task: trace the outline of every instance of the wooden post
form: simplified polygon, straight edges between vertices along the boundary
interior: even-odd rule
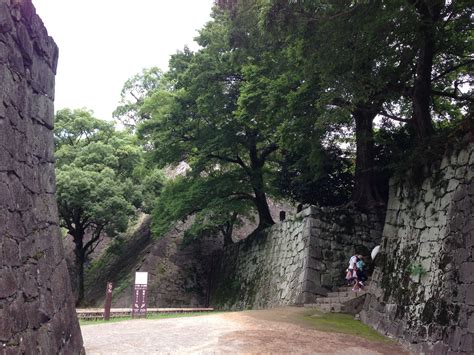
[[[106,293],[104,309],[104,320],[107,321],[110,319],[110,315],[112,298],[113,285],[112,282],[108,282],[107,285],[106,289]]]

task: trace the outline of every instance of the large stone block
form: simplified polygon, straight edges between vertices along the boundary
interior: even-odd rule
[[[7,4],[3,2],[1,3],[0,4],[0,33],[5,33],[11,31],[13,28],[13,21],[10,14],[10,9],[8,8],[8,4]]]
[[[466,262],[462,264],[461,265],[459,271],[459,278],[462,283],[474,283],[474,262]],[[473,291],[474,293],[474,289],[473,287]]]
[[[52,66],[57,58],[57,49],[37,16],[30,0],[0,0],[0,108],[0,293],[0,341],[6,345],[0,349],[4,354],[32,353],[46,353],[81,354],[83,350],[80,332],[74,309],[74,303],[67,274],[59,233],[57,209],[54,194],[54,179],[52,125],[53,115],[52,98],[54,94],[54,76]],[[33,95],[33,91],[41,92],[42,96]],[[43,46],[48,49],[43,52],[37,49]]]

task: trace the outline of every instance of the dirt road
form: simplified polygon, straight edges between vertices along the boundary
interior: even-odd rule
[[[398,345],[370,341],[362,338],[336,333],[321,332],[291,321],[293,313],[302,311],[296,307],[274,310],[225,313],[195,317],[152,320],[136,320],[105,324],[82,326],[82,332],[87,354],[139,354],[184,353],[216,354],[257,353],[342,354],[360,355],[385,354],[402,354],[407,353]]]

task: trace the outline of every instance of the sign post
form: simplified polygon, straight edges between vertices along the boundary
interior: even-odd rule
[[[132,318],[139,317],[143,316],[146,317],[147,309],[147,292],[148,272],[136,272],[135,277],[134,292],[132,308]]]
[[[112,298],[113,285],[112,282],[108,282],[107,285],[106,290],[106,294],[104,308],[104,320],[107,321],[110,319],[110,315]]]

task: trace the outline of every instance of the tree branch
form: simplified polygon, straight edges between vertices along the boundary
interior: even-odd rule
[[[384,110],[382,110],[379,114],[383,116],[391,119],[397,121],[407,123],[411,122],[410,121],[409,119],[404,119],[389,113]]]
[[[271,143],[270,145],[266,147],[262,150],[260,160],[264,161],[268,156],[269,155],[278,149],[278,145],[275,143]]]
[[[66,227],[68,230],[69,234],[73,235],[76,231],[77,230],[73,227],[71,222],[70,219],[64,219],[66,226]]]
[[[230,196],[234,196],[239,200],[249,200],[253,202],[255,201],[255,197],[252,195],[248,193],[240,192],[235,192],[228,195]]]
[[[351,106],[351,104],[350,102],[345,100],[341,98],[334,98],[331,103],[333,105],[338,106],[342,108],[346,108]]]
[[[470,64],[474,64],[474,59],[472,59],[465,62],[460,63],[450,68],[449,68],[432,79],[432,82],[437,80],[454,71],[462,67]]]
[[[249,169],[245,164],[242,159],[238,156],[235,158],[231,158],[214,154],[208,154],[207,157],[217,159],[231,163],[237,164],[240,166],[247,172],[250,171],[247,169]]]
[[[99,244],[101,240],[100,241],[100,237],[95,244],[94,246],[93,244],[89,251],[86,252],[86,256],[90,255],[91,253],[95,251],[95,250]]]
[[[470,96],[464,96],[455,94],[457,93],[444,92],[435,90],[431,90],[432,94],[437,96],[448,97],[457,100],[474,102],[474,97]]]
[[[105,226],[106,225],[100,225],[102,226],[98,226],[94,233],[93,237],[85,244],[83,249],[86,251],[86,255],[88,255],[96,248],[91,248],[94,242],[98,241],[100,237],[102,231]],[[90,249],[92,250],[87,250]]]

